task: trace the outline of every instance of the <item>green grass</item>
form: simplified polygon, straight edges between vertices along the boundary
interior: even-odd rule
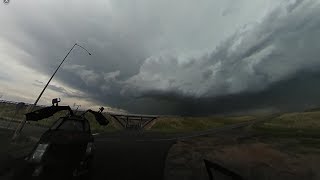
[[[17,113],[16,112],[16,105],[14,104],[8,104],[0,103],[0,117],[8,117],[12,118],[13,117],[17,119],[19,119],[24,118],[24,114],[26,113],[26,108],[25,108],[21,110]]]
[[[320,153],[320,111],[316,111],[312,112],[307,112],[287,113],[280,116],[272,119],[264,123],[253,126],[251,130],[260,136],[265,140],[271,143],[275,143],[283,149],[305,154],[306,153],[316,152]]]
[[[320,116],[320,111],[316,112],[310,112],[294,113],[290,113],[284,114],[276,118],[275,118],[268,122],[264,124],[264,126],[288,128],[289,129],[320,129],[320,120],[319,122]]]
[[[155,124],[151,127],[150,131],[156,131],[170,133],[179,132],[183,132],[198,131],[205,130],[231,124],[243,122],[253,120],[256,118],[251,116],[231,117],[212,116],[204,117],[185,117],[171,116],[167,116],[165,117],[160,117]]]
[[[264,133],[269,134],[281,136],[307,137],[315,137],[320,138],[320,112],[304,112],[300,113],[287,113],[258,125],[254,126],[254,129]]]

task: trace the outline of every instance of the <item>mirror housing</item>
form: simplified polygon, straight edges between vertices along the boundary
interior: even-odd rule
[[[103,126],[105,126],[109,124],[109,120],[106,119],[104,115],[100,112],[97,112],[90,110],[87,111],[91,113],[95,116],[96,122],[97,120],[99,124]]]

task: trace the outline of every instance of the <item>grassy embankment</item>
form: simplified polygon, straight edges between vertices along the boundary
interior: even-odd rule
[[[251,116],[228,117],[219,116],[197,117],[190,117],[172,116],[168,116],[166,117],[160,117],[154,125],[150,130],[151,131],[170,133],[181,132],[185,132],[200,131],[218,127],[223,127],[221,126],[250,121],[256,119],[255,117]]]
[[[315,111],[313,112],[307,112],[287,113],[279,116],[264,123],[253,126],[251,130],[261,136],[267,141],[277,144],[285,149],[290,150],[295,150],[301,153],[308,153],[312,151],[316,151],[320,153],[320,111]]]

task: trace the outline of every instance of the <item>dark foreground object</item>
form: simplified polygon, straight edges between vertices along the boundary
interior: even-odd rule
[[[94,159],[93,174],[92,179],[114,179],[119,180],[126,179],[149,180],[162,180],[163,178],[164,168],[167,155],[169,149],[172,145],[174,141],[163,141],[159,142],[153,141],[146,141],[138,142],[134,140],[128,140],[120,138],[113,141],[106,141],[104,142],[97,139],[96,146],[96,155]]]
[[[54,123],[53,126],[42,135],[39,141],[31,152],[26,156],[22,162],[17,165],[19,166],[14,173],[14,179],[31,179],[35,177],[39,179],[53,179],[67,177],[79,176],[83,174],[89,175],[92,165],[92,161],[94,152],[94,139],[91,133],[89,123],[86,119],[82,119],[79,117],[72,116],[70,117],[65,117],[61,118]]]
[[[120,180],[127,179],[150,180],[148,179],[157,180],[162,180],[164,176],[164,170],[167,154],[174,141],[154,141],[150,140],[150,136],[145,134],[142,136],[134,136],[130,133],[123,132],[125,133],[118,133],[115,135],[101,135],[95,138],[95,153],[93,158],[90,176],[71,177],[65,174],[63,169],[63,165],[54,169],[56,174],[44,175],[45,179],[55,176],[55,179],[71,179],[101,179]],[[37,177],[27,176],[26,172],[31,172],[35,170],[22,159],[15,164],[16,173],[19,175],[14,179],[40,179]]]
[[[217,178],[216,179],[215,174],[221,174],[223,177],[234,180],[244,180],[241,176],[234,172],[230,170],[225,168],[218,164],[204,159],[204,161],[207,171],[208,175],[210,180],[220,179],[222,178]]]

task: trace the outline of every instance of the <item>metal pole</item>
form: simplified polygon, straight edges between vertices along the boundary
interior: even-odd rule
[[[55,75],[61,66],[64,62],[65,60],[74,48],[76,46],[78,46],[85,50],[90,56],[91,54],[91,53],[87,51],[84,47],[81,46],[76,43],[75,43],[63,59],[52,75],[47,83],[39,95],[35,102],[31,107],[29,110],[29,112],[31,112],[35,106],[36,106],[42,95]],[[19,125],[14,134],[13,139],[15,139],[21,132],[26,122],[26,120],[23,120]]]
[[[35,106],[36,106],[42,95],[53,78],[56,73],[63,63],[67,57],[77,44],[74,44],[73,46],[69,51],[62,61],[57,68],[53,74],[50,78],[49,80],[39,95],[35,102],[30,110],[31,112]]]

